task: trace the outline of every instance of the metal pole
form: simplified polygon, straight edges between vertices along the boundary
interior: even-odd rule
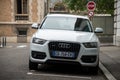
[[[2,42],[3,40],[2,44],[4,48],[4,37],[2,37]]]
[[[1,36],[0,38],[0,48],[2,44],[1,40]]]
[[[2,37],[0,37],[1,43],[0,47],[3,47],[3,43],[2,45],[3,40]]]
[[[6,45],[6,36],[5,38],[5,47]]]

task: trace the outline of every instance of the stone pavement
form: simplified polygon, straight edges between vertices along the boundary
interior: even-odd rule
[[[117,46],[108,45],[110,46],[101,46],[100,52],[101,50],[100,55],[100,61],[107,69],[116,79],[116,80],[120,80],[120,47],[115,47]]]

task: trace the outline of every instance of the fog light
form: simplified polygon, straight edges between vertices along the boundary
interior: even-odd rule
[[[32,51],[32,57],[36,59],[45,59],[46,58],[46,54],[43,52]]]

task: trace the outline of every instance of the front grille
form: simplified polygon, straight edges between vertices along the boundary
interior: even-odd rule
[[[69,65],[69,64],[72,65],[80,65],[80,63],[79,62],[71,61],[67,61],[55,60],[48,60],[44,63],[49,64],[56,64],[60,65],[58,64]]]
[[[96,61],[97,57],[96,55],[88,55],[90,56],[86,55],[88,56],[82,56],[81,60],[86,63],[94,63]]]
[[[72,59],[76,59],[78,55],[80,48],[80,44],[76,43],[64,42],[52,41],[54,42],[51,42],[48,44],[49,48],[50,56],[54,58],[59,58]],[[60,56],[54,56],[53,53],[54,52],[57,51],[61,52],[61,54],[66,53],[74,53],[74,57],[70,57]]]

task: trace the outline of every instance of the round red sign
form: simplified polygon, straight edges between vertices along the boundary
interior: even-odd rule
[[[87,7],[88,11],[94,11],[96,7],[96,3],[94,1],[90,1],[87,3]]]

